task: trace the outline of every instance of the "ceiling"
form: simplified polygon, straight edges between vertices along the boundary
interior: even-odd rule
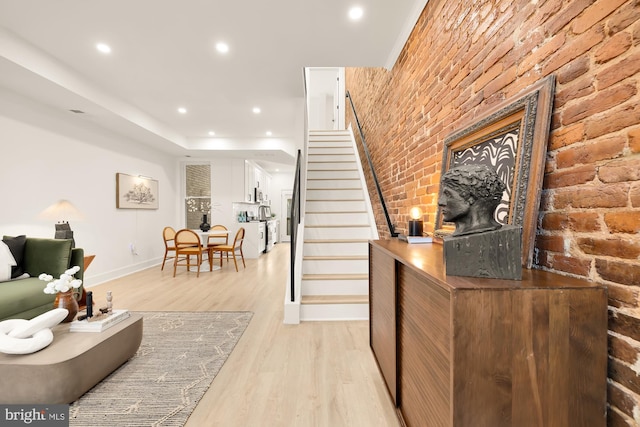
[[[294,152],[304,139],[304,67],[392,67],[427,0],[277,0],[273,1],[193,0],[0,0],[0,88],[16,95],[15,99],[23,99],[56,109],[78,120],[83,120],[173,155],[203,158],[215,156],[242,157],[256,160],[269,170],[280,165],[292,165]],[[360,21],[350,21],[347,11],[357,4],[365,11]],[[229,52],[221,55],[215,47],[220,40],[228,44]],[[96,43],[107,43],[111,48],[111,54],[99,53]],[[188,109],[186,114],[178,113],[179,106]],[[262,109],[258,115],[252,112],[254,106]]]

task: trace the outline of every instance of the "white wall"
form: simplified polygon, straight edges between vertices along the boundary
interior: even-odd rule
[[[38,219],[38,213],[60,199],[68,199],[85,215],[84,221],[71,221],[77,246],[84,248],[86,254],[96,254],[95,259],[86,273],[85,280],[88,287],[161,262],[164,251],[161,235],[164,225],[177,225],[179,172],[177,162],[170,156],[101,129],[66,111],[62,112],[37,105],[21,104],[11,93],[0,93],[0,155],[2,159],[0,170],[0,196],[3,202],[0,211],[0,233],[4,235],[24,234],[35,237],[53,237],[54,225],[51,221]],[[159,210],[115,209],[115,177],[117,172],[151,177],[159,181]],[[130,242],[136,246],[137,255],[132,254],[129,248]]]

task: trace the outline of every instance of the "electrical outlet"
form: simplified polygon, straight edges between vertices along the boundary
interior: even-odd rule
[[[134,243],[129,243],[129,248],[131,253],[135,255],[136,253],[136,249]]]

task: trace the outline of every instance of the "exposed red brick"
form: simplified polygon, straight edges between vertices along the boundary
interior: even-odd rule
[[[600,90],[604,89],[635,75],[640,71],[640,52],[633,54],[619,62],[611,65],[607,68],[601,71],[596,74],[596,80],[598,89]]]
[[[635,84],[630,83],[613,87],[604,91],[599,92],[593,97],[575,104],[568,105],[562,115],[563,123],[566,125],[607,110],[617,106],[630,99],[638,92]]]
[[[626,138],[622,136],[612,137],[598,140],[594,143],[583,145],[574,149],[569,149],[558,152],[556,156],[556,164],[559,169],[571,167],[577,164],[590,164],[602,160],[612,159],[621,156],[626,145]],[[584,170],[579,171],[584,173]]]
[[[587,52],[604,39],[604,30],[602,25],[598,25],[587,32],[578,36],[567,39],[563,47],[554,54],[544,63],[542,71],[544,75],[551,74],[560,68],[565,64]]]
[[[618,239],[611,238],[607,239],[585,238],[579,238],[577,244],[584,253],[593,255],[608,256],[624,259],[637,259],[640,255],[640,243]]]
[[[631,263],[605,260],[603,259],[597,259],[595,267],[598,274],[604,280],[631,286],[640,286],[640,265]]]
[[[601,181],[607,183],[636,181],[640,180],[640,157],[627,158],[629,157],[611,161],[606,164],[599,167],[598,172],[598,176]]]
[[[628,33],[618,33],[610,39],[605,42],[595,53],[595,57],[596,63],[604,63],[620,55],[628,50],[632,45],[632,36]]]
[[[564,252],[564,240],[562,236],[550,235],[538,235],[536,238],[536,242],[535,246],[543,250],[561,253]]]
[[[629,150],[633,153],[640,153],[640,128],[635,128],[637,129],[633,129],[628,132],[628,138]]]
[[[570,62],[558,70],[556,78],[558,84],[566,84],[574,80],[578,77],[583,75],[589,71],[590,67],[590,59],[586,56],[582,56]]]
[[[606,213],[604,216],[604,220],[608,228],[611,233],[640,233],[640,211],[628,211],[626,212],[616,212]]]
[[[627,127],[637,125],[640,121],[640,104],[633,104],[623,106],[609,110],[605,116],[600,115],[596,115],[586,120],[585,130],[587,139],[594,139],[602,135],[618,131]]]
[[[632,186],[629,192],[629,198],[631,202],[632,207],[640,207],[640,186],[638,185],[634,185],[636,186]]]
[[[521,76],[535,66],[540,64],[550,56],[562,48],[566,41],[566,36],[563,32],[555,36],[549,41],[545,43],[537,49],[535,49],[526,57],[521,61],[518,67],[518,75]]]
[[[562,89],[556,92],[554,103],[554,108],[558,109],[564,106],[568,102],[581,102],[586,104],[589,100],[582,99],[596,92],[596,90],[592,76],[587,75],[570,83]]]
[[[604,1],[598,1],[589,7],[573,21],[572,28],[573,32],[579,34],[589,29],[614,12],[618,7],[627,2],[627,0],[608,0]]]
[[[565,209],[569,207],[578,208],[608,208],[625,207],[627,203],[628,186],[623,184],[611,184],[613,185],[590,186],[583,186],[569,190],[558,190],[554,196],[553,207],[559,210]]]
[[[607,398],[608,402],[613,403],[616,408],[631,418],[634,416],[635,400],[628,394],[620,388],[614,383],[609,383],[607,386]],[[628,361],[620,359],[633,366],[636,360]],[[628,427],[628,424],[622,419],[623,424],[619,424],[619,426]],[[611,427],[615,425],[608,421],[606,426]],[[610,340],[609,346],[612,345]]]
[[[585,10],[588,6],[595,2],[595,0],[573,0],[562,10],[545,24],[546,34],[554,34],[566,26],[570,24],[572,20]]]
[[[568,215],[569,224],[569,228],[574,231],[581,232],[596,232],[601,230],[601,226],[599,220],[599,216],[597,213],[589,212],[573,212]]]
[[[558,230],[562,230],[568,228],[569,221],[567,213],[548,213],[543,216],[542,223],[542,228],[549,231]]]
[[[608,399],[608,401],[611,407],[607,412],[606,427],[629,427],[633,422],[633,418],[629,416],[629,420],[625,419],[621,414],[621,413],[617,411],[616,402],[612,400]]]
[[[607,21],[607,26],[609,34],[614,34],[624,30],[638,20],[638,15],[640,8],[640,0],[635,0],[625,4],[613,13]]]
[[[640,341],[640,319],[633,317],[621,312],[617,312],[609,311],[609,329],[617,333],[630,338],[636,341]]]
[[[544,178],[544,188],[556,188],[584,184],[593,180],[596,175],[596,170],[594,165],[585,165],[548,174]]]
[[[609,305],[619,307],[625,307],[634,308],[638,306],[638,292],[636,288],[628,286],[615,284],[608,284],[607,287],[608,293]]]
[[[637,394],[640,394],[640,379],[633,369],[624,364],[614,359],[610,359],[608,366],[608,374],[609,378]]]
[[[553,150],[573,144],[577,142],[581,142],[584,138],[585,126],[583,122],[579,122],[562,128],[555,131],[550,135],[549,146],[549,150],[553,151]],[[640,137],[640,130],[639,132],[638,131]]]
[[[570,257],[560,254],[554,254],[548,261],[548,267],[554,270],[560,271],[585,277],[588,276],[591,264],[591,261],[586,259],[582,260],[574,257]]]

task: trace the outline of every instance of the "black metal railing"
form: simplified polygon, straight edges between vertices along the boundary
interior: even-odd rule
[[[291,238],[290,249],[290,270],[291,302],[295,302],[295,275],[296,249],[298,226],[300,223],[301,187],[301,151],[298,149],[296,164],[296,168],[294,178],[294,184],[289,215],[290,219],[290,230],[289,230]]]
[[[391,237],[397,237],[398,233],[394,231],[394,226],[391,221],[377,176],[375,171],[364,135],[363,130],[358,118],[352,97],[348,91],[346,91],[346,96],[349,100],[351,107],[354,119],[358,128],[360,138],[363,150],[365,154],[376,189],[381,205],[389,230]]]

